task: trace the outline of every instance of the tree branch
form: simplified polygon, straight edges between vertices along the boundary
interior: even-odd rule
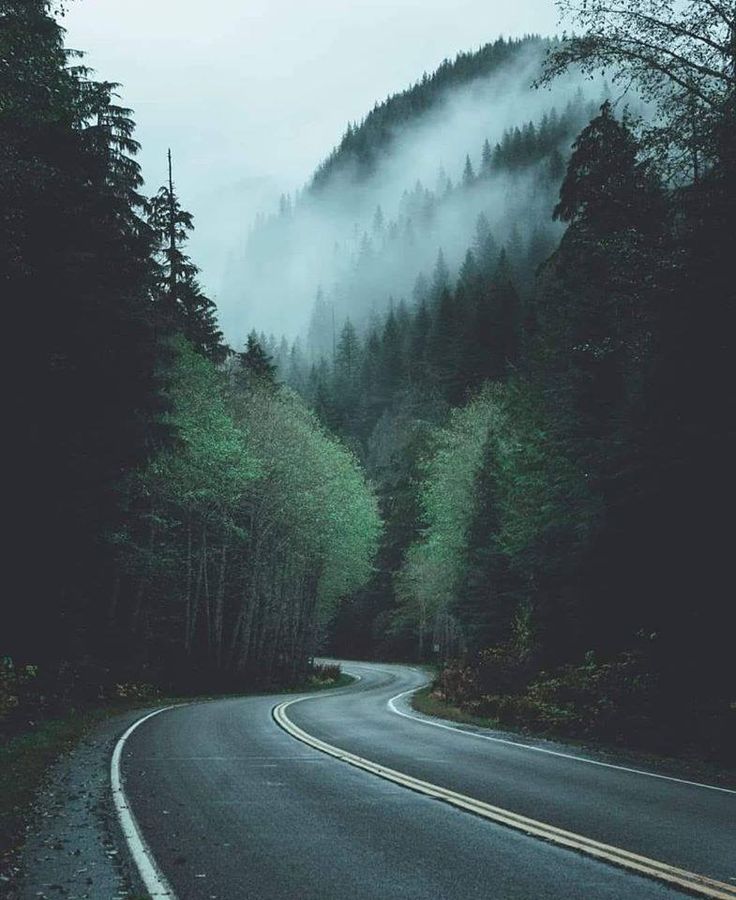
[[[622,42],[628,41],[635,46],[640,46],[656,53],[662,53],[681,63],[684,67],[692,69],[702,74],[730,84],[735,80],[728,75],[712,68],[692,61],[671,50],[647,42],[640,39],[623,37],[618,39]]]
[[[736,24],[733,19],[729,19],[727,15],[718,4],[713,1],[715,0],[703,0],[706,4],[730,29],[735,30],[736,28]]]
[[[703,43],[722,54],[727,55],[727,48],[704,35],[699,34],[677,23],[671,23],[637,11],[630,11],[606,7],[602,7],[599,12],[612,15],[626,17],[630,17],[644,21],[652,25],[657,28],[661,28],[674,34],[682,36],[686,36]]]

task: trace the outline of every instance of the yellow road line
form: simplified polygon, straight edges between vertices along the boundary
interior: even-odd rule
[[[358,756],[323,741],[309,734],[291,721],[285,713],[288,707],[307,698],[299,698],[279,703],[272,711],[276,722],[293,737],[314,748],[335,758],[412,790],[445,802],[479,816],[567,848],[575,850],[700,896],[725,900],[736,900],[736,886],[731,885],[654,860],[521,815],[413,777]]]

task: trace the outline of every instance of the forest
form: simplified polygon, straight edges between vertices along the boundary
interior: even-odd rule
[[[152,197],[142,196],[132,112],[116,104],[116,85],[97,81],[81,61],[64,49],[64,33],[48,2],[22,0],[1,5],[0,164],[2,175],[0,262],[12,364],[23,386],[11,402],[18,435],[10,468],[12,597],[6,593],[1,631],[0,718],[23,714],[25,702],[55,705],[124,694],[126,685],[181,692],[232,689],[235,685],[290,684],[303,680],[320,631],[339,599],[367,580],[381,526],[375,496],[353,454],[327,431],[297,394],[276,383],[272,367],[257,343],[235,354],[223,342],[212,301],[204,295],[185,244],[194,222],[181,203],[172,178]]]
[[[315,654],[433,664],[443,701],[506,726],[618,741],[667,752],[692,745],[699,754],[725,760],[736,739],[729,522],[732,483],[735,283],[730,264],[736,230],[736,21],[726,0],[657,3],[658,14],[643,16],[636,0],[558,4],[575,17],[575,36],[498,42],[459,56],[353,124],[298,197],[284,196],[277,214],[258,219],[243,255],[250,291],[289,295],[289,262],[324,251],[304,281],[316,301],[300,336],[272,337],[254,320],[247,340],[229,348],[186,246],[194,222],[175,186],[175,152],[168,182],[144,197],[132,111],[117,104],[117,84],[102,82],[66,46],[57,6],[45,0],[1,0],[0,10],[0,267],[13,386],[9,508],[11,581],[0,630],[0,723],[33,704],[105,697],[130,683],[186,694],[302,684]],[[435,185],[395,175],[401,154],[414,152],[456,100],[463,115],[515,96],[508,83],[536,79],[526,119],[460,134],[460,166],[428,146]]]

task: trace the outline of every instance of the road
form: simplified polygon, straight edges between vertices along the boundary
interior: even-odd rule
[[[182,900],[312,900],[398,898],[417,900],[468,900],[481,897],[499,900],[673,900],[684,895],[673,887],[469,813],[365,771],[298,741],[276,724],[271,711],[284,696],[229,699],[172,708],[144,722],[127,737],[118,758],[126,799],[143,839],[172,894]],[[346,662],[344,668],[362,679],[355,685],[334,694],[321,694],[290,704],[284,712],[293,727],[346,752],[424,782],[567,831],[736,886],[736,794],[591,763],[417,721],[404,696],[389,706],[389,701],[423,683],[422,674],[408,667]]]

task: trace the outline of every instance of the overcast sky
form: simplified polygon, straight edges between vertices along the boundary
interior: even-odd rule
[[[473,49],[500,36],[556,32],[557,18],[553,0],[207,0],[73,0],[66,15],[67,45],[88,52],[87,61],[101,78],[122,82],[122,101],[134,109],[147,188],[151,192],[165,179],[166,147],[173,147],[177,185],[184,205],[194,213],[197,233],[190,247],[207,289],[216,300],[229,254],[234,253],[260,207],[269,210],[275,194],[300,187],[341,136],[348,121],[361,119],[377,101],[409,85],[461,50]]]

